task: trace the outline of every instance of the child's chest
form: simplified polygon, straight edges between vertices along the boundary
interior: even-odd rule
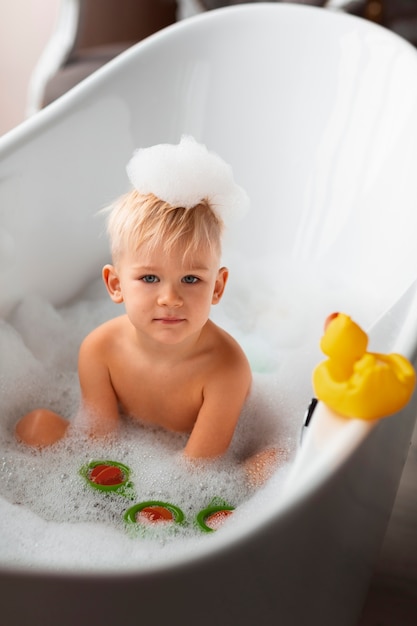
[[[150,423],[158,425],[174,431],[188,432],[192,429],[203,401],[204,377],[204,367],[198,363],[159,367],[150,363],[136,362],[123,369],[119,367],[113,367],[110,372],[114,390],[124,412],[129,415]]]

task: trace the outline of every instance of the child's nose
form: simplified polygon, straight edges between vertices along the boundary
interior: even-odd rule
[[[161,289],[159,294],[158,303],[162,306],[180,306],[182,303],[182,298],[178,290],[174,286],[169,284],[165,284]]]

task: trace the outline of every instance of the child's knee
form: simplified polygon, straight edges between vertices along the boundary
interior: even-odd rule
[[[51,445],[64,437],[68,426],[68,421],[63,418],[56,413],[46,409],[37,409],[22,417],[16,425],[15,432],[17,439],[29,446],[38,447],[43,447]]]

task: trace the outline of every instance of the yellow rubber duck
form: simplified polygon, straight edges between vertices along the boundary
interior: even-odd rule
[[[324,334],[320,343],[321,351],[330,358],[316,366],[313,375],[313,385],[316,397],[339,414],[348,417],[372,420],[388,416],[398,411],[408,403],[415,387],[416,375],[412,365],[406,358],[398,354],[382,354],[367,352],[368,336],[350,317],[342,313],[334,313],[326,319]]]

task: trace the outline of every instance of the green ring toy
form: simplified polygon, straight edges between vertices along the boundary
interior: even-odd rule
[[[177,524],[180,524],[184,522],[185,518],[183,511],[178,507],[169,503],[160,501],[153,501],[148,501],[139,503],[128,509],[124,515],[125,521],[132,524],[139,524],[137,517],[138,513],[147,508],[160,507],[167,510],[171,513],[173,518],[172,521]]]
[[[123,464],[112,460],[93,460],[86,464],[80,468],[80,473],[85,479],[89,486],[102,492],[109,493],[109,492],[118,493],[127,497],[134,497],[133,486],[129,479],[130,477],[130,468]],[[91,475],[95,468],[98,468],[103,466],[104,474],[108,468],[117,468],[124,478],[119,482],[101,483],[91,479]],[[118,480],[114,476],[113,480]],[[97,477],[101,476],[99,473]]]
[[[215,532],[216,529],[209,526],[206,522],[207,518],[214,514],[223,512],[227,515],[231,514],[234,510],[234,507],[225,505],[221,505],[219,506],[210,506],[200,511],[196,517],[196,522],[200,529],[205,532]]]

